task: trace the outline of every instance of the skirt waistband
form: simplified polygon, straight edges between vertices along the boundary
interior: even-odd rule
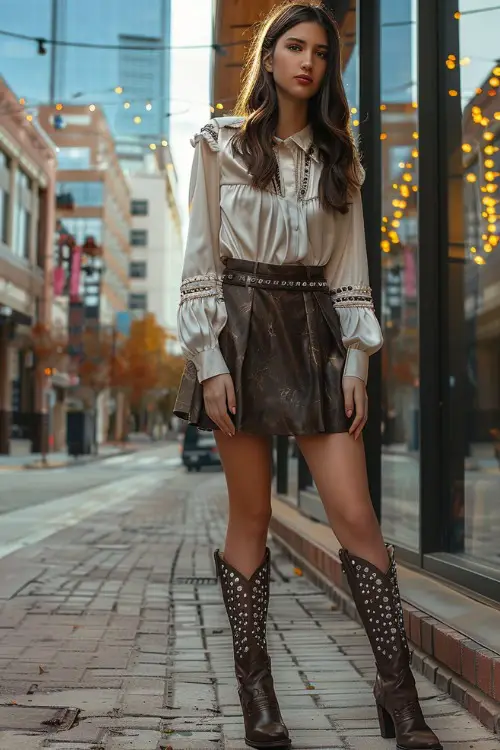
[[[329,288],[324,276],[324,270],[323,266],[285,265],[271,264],[233,259],[228,259],[222,277],[222,283],[265,288],[295,290],[299,289],[329,292]]]

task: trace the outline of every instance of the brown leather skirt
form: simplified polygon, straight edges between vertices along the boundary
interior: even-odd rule
[[[227,312],[227,322],[219,337],[220,348],[232,376],[236,395],[236,415],[230,415],[237,431],[270,435],[295,435],[346,432],[352,421],[346,417],[342,388],[342,376],[346,354],[342,340],[339,318],[332,304],[322,266],[276,265],[229,259],[223,275],[223,291]],[[203,401],[203,387],[198,381],[194,364],[187,362],[173,413],[204,430],[218,429],[206,414]]]

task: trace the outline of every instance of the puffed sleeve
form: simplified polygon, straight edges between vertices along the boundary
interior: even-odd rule
[[[227,316],[222,291],[222,264],[219,253],[220,209],[220,185],[218,155],[219,150],[218,139],[219,131],[217,123],[213,121],[204,127],[192,140],[195,151],[189,190],[190,216],[181,286],[181,299],[178,314],[178,337],[184,356],[193,362],[200,382],[214,376],[229,372],[218,344],[218,337],[226,322]]]
[[[339,315],[343,341],[348,351],[343,376],[355,376],[367,382],[368,374],[369,356],[379,350],[384,342],[379,323],[375,315],[369,281],[362,203],[360,190],[358,188],[353,195],[348,214],[342,217],[343,226],[340,234],[342,238],[340,246],[336,248],[326,268],[326,276],[331,292],[332,302]]]

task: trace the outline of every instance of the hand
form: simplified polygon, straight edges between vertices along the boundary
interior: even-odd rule
[[[368,400],[365,383],[359,378],[352,376],[345,376],[342,383],[343,387],[346,415],[350,418],[355,410],[355,418],[349,430],[349,434],[356,439],[360,436],[368,418]]]
[[[206,412],[209,417],[226,435],[231,436],[235,435],[235,428],[227,412],[228,408],[234,415],[236,412],[236,402],[233,382],[230,374],[222,374],[207,379],[202,382],[205,408]]]

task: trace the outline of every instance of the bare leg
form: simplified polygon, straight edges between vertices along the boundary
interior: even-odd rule
[[[230,437],[217,430],[215,434],[227,483],[229,498],[229,518],[223,558],[249,579],[263,561],[271,515],[271,457],[269,438],[237,432],[234,436]]]
[[[368,488],[364,447],[362,439],[355,440],[347,433],[337,433],[295,437],[312,474],[332,528],[340,543],[353,554],[367,560],[384,572],[388,569],[389,561],[379,524],[372,506]]]
[[[266,642],[267,618],[270,590],[270,556],[265,551],[271,511],[271,459],[270,444],[267,438],[238,432],[232,437],[216,431],[216,437],[226,478],[229,496],[229,519],[224,554],[215,553],[216,567],[232,632],[236,674],[245,727],[245,743],[254,748],[290,747],[289,735],[281,715],[274,688]]]

